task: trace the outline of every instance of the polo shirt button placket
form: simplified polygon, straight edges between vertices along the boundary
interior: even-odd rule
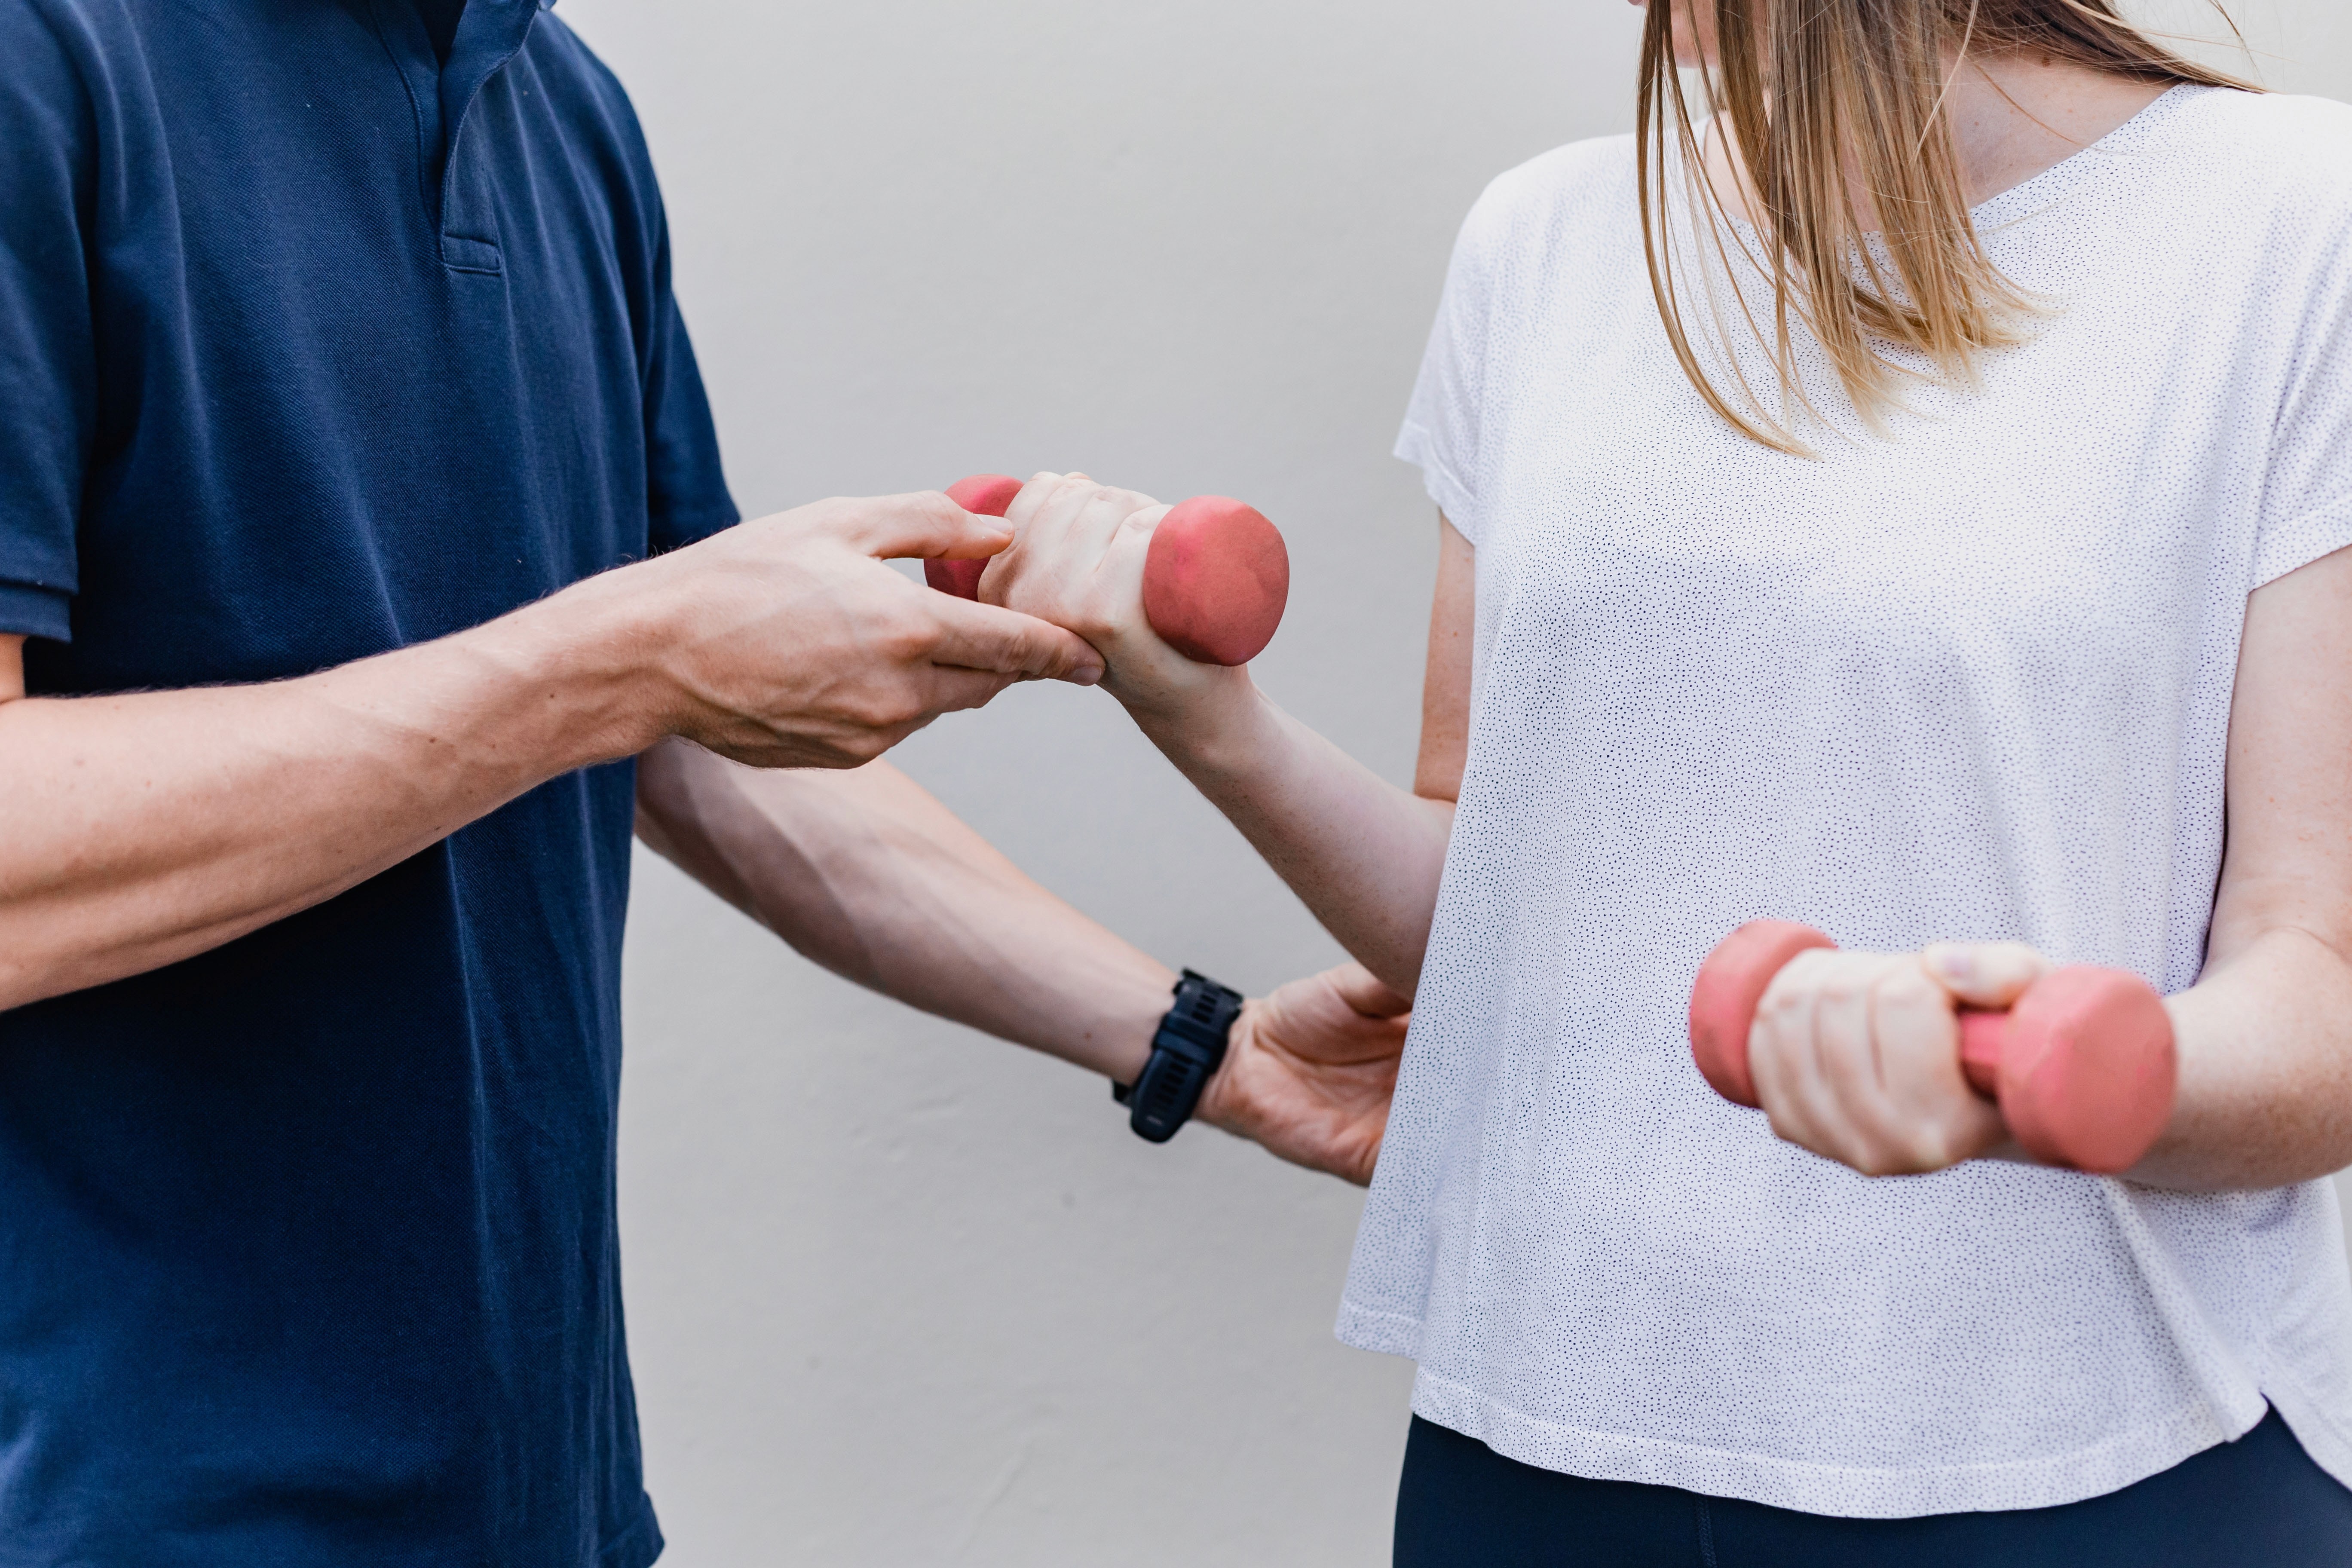
[[[439,99],[447,135],[442,182],[439,242],[443,262],[453,271],[497,276],[504,271],[496,220],[496,205],[486,159],[466,157],[466,132],[485,92],[520,50],[544,5],[538,0],[469,0],[448,63],[440,74]]]

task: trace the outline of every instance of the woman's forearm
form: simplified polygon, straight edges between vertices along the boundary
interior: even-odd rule
[[[1189,703],[1179,719],[1138,710],[1138,723],[1205,796],[1220,808],[1353,957],[1398,993],[1413,994],[1429,939],[1454,813],[1453,801],[1423,797],[1388,783],[1269,701],[1242,672],[1234,671],[1210,695]]]
[[[1413,994],[1430,936],[1454,810],[1453,800],[1419,795],[1386,783],[1263,698],[1245,669],[1192,661],[1156,634],[1143,607],[1153,531],[1171,510],[1142,495],[1099,485],[1082,475],[1039,474],[1008,510],[1015,540],[981,577],[980,596],[1072,629],[1105,658],[1105,687],[1178,768],[1227,816],[1357,961],[1399,994]],[[1466,741],[1470,630],[1475,616],[1475,552],[1447,525],[1432,640],[1431,688],[1445,691],[1438,731],[1450,743]],[[1420,778],[1432,794],[1459,786],[1460,761],[1433,765],[1426,743]]]
[[[1046,891],[905,775],[881,762],[847,773],[754,772],[677,740],[656,746],[640,761],[638,832],[644,841],[811,959],[846,978],[907,1004],[1129,1083],[1141,1072],[1176,979],[1174,973]]]
[[[2266,1188],[2324,1176],[2352,1163],[2352,961],[2319,937],[2294,927],[2269,930],[2210,970],[2200,984],[2169,1001],[2179,1049],[2179,1084],[2175,1113],[2166,1133],[2131,1179],[2159,1186],[2200,1191]]]
[[[2209,1189],[2264,1187],[2310,1178],[2352,1164],[2352,551],[2342,551],[2263,586],[2249,600],[2230,734],[2228,847],[2200,983],[2170,1002],[2181,1054],[2179,1106],[2166,1136],[2138,1175],[2163,1185]]]

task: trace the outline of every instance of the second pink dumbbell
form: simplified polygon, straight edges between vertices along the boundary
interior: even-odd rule
[[[1958,1010],[1960,1066],[1972,1088],[1998,1102],[2013,1135],[2029,1152],[2046,1163],[2094,1173],[2121,1173],[2143,1159],[2170,1118],[2177,1081],[2177,1047],[2169,1016],[2155,990],[2135,973],[2076,965],[2054,971],[2034,984],[2008,1012]],[[1759,1103],[1748,1063],[1749,1038],[1757,1011],[1774,977],[1801,952],[1836,946],[1821,931],[1787,921],[1757,921],[1741,927],[1717,948],[1699,971],[1690,1006],[1690,1037],[1696,1063],[1711,1086],[1733,1102],[1755,1108]]]
[[[1255,510],[1230,498],[1205,496],[1182,502],[1169,512],[1153,532],[1144,567],[1143,608],[1153,631],[1179,653],[1196,661],[1231,667],[1248,663],[1269,643],[1282,621],[1290,581],[1286,547],[1276,526]],[[1024,486],[1006,476],[982,475],[963,479],[945,492],[967,511],[1002,519]],[[973,600],[987,561],[926,561],[926,577],[931,587]]]

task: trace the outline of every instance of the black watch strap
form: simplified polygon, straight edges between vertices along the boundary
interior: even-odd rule
[[[1148,1064],[1133,1087],[1113,1083],[1113,1098],[1130,1108],[1130,1127],[1139,1136],[1154,1143],[1166,1142],[1192,1116],[1206,1085],[1223,1063],[1232,1026],[1242,1010],[1242,994],[1188,969],[1175,987],[1175,1004],[1159,1026]]]

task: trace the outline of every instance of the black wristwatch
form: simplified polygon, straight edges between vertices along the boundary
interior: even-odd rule
[[[1241,994],[1187,969],[1175,988],[1175,1004],[1159,1026],[1147,1065],[1133,1087],[1113,1083],[1114,1100],[1130,1107],[1130,1127],[1139,1136],[1156,1144],[1167,1142],[1193,1115],[1205,1087],[1224,1061],[1231,1029],[1244,1001]]]

